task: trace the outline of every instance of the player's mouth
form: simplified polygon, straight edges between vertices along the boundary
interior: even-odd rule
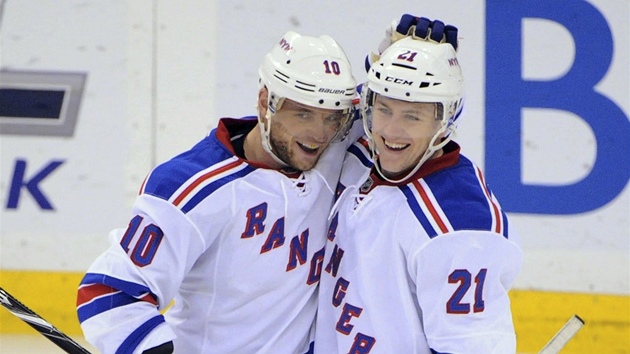
[[[309,144],[298,142],[297,141],[298,146],[306,153],[310,155],[314,155],[319,151],[320,145],[314,144]]]
[[[401,151],[405,149],[411,145],[409,144],[401,144],[387,141],[386,139],[382,138],[383,142],[385,146],[388,150],[397,151]]]

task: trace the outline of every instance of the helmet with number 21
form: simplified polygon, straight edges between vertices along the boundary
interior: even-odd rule
[[[373,108],[376,97],[380,95],[395,100],[418,103],[435,103],[434,118],[438,125],[424,153],[406,176],[410,176],[417,171],[422,164],[452,139],[452,134],[456,127],[455,122],[461,113],[464,91],[464,81],[455,50],[451,44],[416,38],[409,36],[395,42],[382,53],[380,57],[369,69],[367,82],[364,86],[362,93],[362,113],[366,132],[370,140],[370,145],[377,154],[372,132],[374,115]]]

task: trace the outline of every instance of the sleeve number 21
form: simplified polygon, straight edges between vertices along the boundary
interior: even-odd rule
[[[447,281],[452,284],[459,283],[459,285],[451,297],[446,304],[446,312],[452,314],[466,314],[470,313],[470,303],[462,303],[462,299],[471,286],[472,275],[467,269],[457,269],[450,274]],[[474,278],[475,288],[473,310],[476,313],[484,311],[483,290],[484,282],[486,277],[487,269],[482,268]]]

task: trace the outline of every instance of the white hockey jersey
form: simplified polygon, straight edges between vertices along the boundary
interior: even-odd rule
[[[453,142],[446,144],[444,156],[427,161],[415,175],[402,183],[395,184],[384,181],[370,171],[372,164],[363,139],[348,149],[337,194],[340,196],[333,210],[320,285],[318,315],[316,329],[315,352],[324,354],[339,353],[427,353],[515,353],[516,347],[508,290],[520,270],[523,258],[518,239],[501,207],[485,183],[480,169],[459,153],[459,146]]]
[[[249,163],[235,156],[230,140],[235,131],[249,131],[256,121],[255,116],[242,119],[222,119],[217,128],[190,150],[155,168],[145,180],[133,208],[132,217],[127,228],[112,231],[110,248],[91,265],[80,286],[77,303],[77,311],[86,339],[104,353],[137,353],[173,339],[176,353],[305,353],[309,348],[316,309],[317,289],[323,257],[328,216],[348,141],[331,144],[314,169],[306,172],[284,172]],[[175,304],[163,316],[161,312],[173,299]]]

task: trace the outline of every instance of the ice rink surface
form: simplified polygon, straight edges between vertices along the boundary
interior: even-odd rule
[[[52,342],[39,334],[36,333],[32,335],[28,334],[4,334],[0,335],[0,353],[5,354],[63,354],[66,352],[58,347]],[[83,338],[75,337],[71,338],[93,354],[100,354],[97,350],[86,342]]]

